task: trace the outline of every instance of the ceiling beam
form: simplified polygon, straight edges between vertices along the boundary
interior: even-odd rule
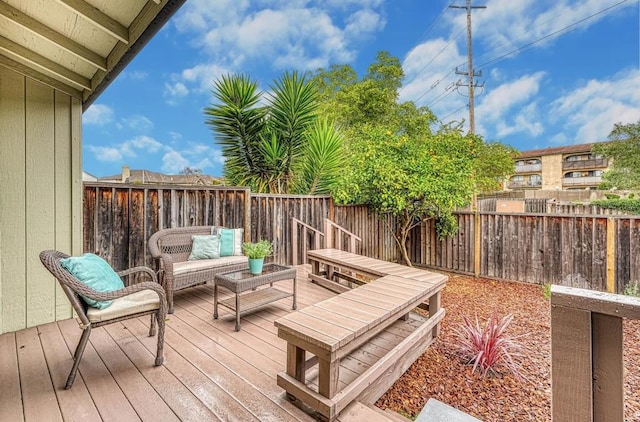
[[[56,0],[65,5],[75,13],[80,15],[113,37],[126,44],[129,44],[129,32],[127,28],[121,24],[91,5],[82,0]]]
[[[40,55],[4,37],[0,36],[0,51],[3,51],[10,56],[16,57],[20,60],[26,62],[31,66],[49,72],[61,80],[83,89],[91,90],[90,80],[64,67],[59,64]]]
[[[38,81],[43,83],[59,91],[67,94],[82,101],[83,95],[81,91],[73,88],[69,85],[62,82],[54,78],[44,74],[28,66],[11,59],[1,54],[0,55],[0,65],[14,71]]]
[[[53,43],[57,46],[93,66],[99,69],[106,71],[106,59],[98,54],[79,44],[47,26],[39,21],[29,16],[12,6],[0,1],[0,16],[3,16],[11,21],[45,39]]]

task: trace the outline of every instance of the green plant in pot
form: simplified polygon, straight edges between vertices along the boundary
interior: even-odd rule
[[[249,271],[253,274],[261,274],[265,257],[270,256],[273,252],[273,246],[271,242],[264,239],[254,243],[250,242],[243,243],[242,248],[243,252],[249,259]]]

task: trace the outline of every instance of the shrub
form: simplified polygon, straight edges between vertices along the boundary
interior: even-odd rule
[[[640,297],[640,281],[629,281],[625,286],[623,293],[624,295]]]
[[[476,314],[474,323],[468,316],[463,316],[463,323],[455,331],[460,341],[459,349],[464,359],[467,359],[468,364],[473,363],[472,373],[478,368],[484,378],[490,371],[493,375],[498,375],[498,367],[502,366],[512,373],[518,378],[522,378],[518,365],[514,359],[521,356],[522,346],[512,337],[508,336],[505,332],[513,317],[512,313],[501,318],[500,319],[495,311],[487,321],[486,325],[482,328]]]
[[[597,205],[604,208],[613,209],[627,212],[635,214],[640,214],[640,199],[635,199],[631,198],[629,199],[618,199],[598,200],[592,201],[592,204]]]
[[[549,300],[551,297],[551,283],[545,283],[543,286],[543,293],[545,298]]]
[[[621,195],[609,193],[605,193],[605,198],[609,200],[619,199]]]

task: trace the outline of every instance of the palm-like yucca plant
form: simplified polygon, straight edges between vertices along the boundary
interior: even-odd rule
[[[342,148],[343,140],[342,133],[331,123],[325,119],[319,119],[314,122],[306,134],[306,143],[303,158],[300,162],[299,178],[297,179],[296,190],[301,193],[316,194],[329,194],[338,182],[338,178],[343,166],[343,158]]]
[[[324,131],[316,129],[317,89],[304,77],[294,72],[285,74],[271,86],[272,91],[267,97],[264,106],[259,106],[262,95],[255,83],[245,76],[239,75],[224,76],[215,83],[213,94],[217,103],[205,108],[206,122],[213,130],[225,158],[224,174],[231,184],[249,186],[258,192],[285,193],[295,192],[300,193],[322,192],[333,183],[334,174],[328,174],[331,169],[337,173],[339,167],[336,163],[341,161],[340,148],[335,145],[342,140],[335,128],[325,125]]]
[[[459,349],[465,359],[474,364],[472,372],[478,368],[483,377],[490,372],[497,375],[499,366],[503,366],[517,377],[522,378],[518,365],[514,359],[521,356],[522,346],[512,337],[508,336],[505,332],[514,315],[509,314],[500,319],[495,311],[488,320],[484,327],[480,325],[477,314],[473,322],[467,315],[463,316],[463,322],[459,328],[455,330],[460,342]]]

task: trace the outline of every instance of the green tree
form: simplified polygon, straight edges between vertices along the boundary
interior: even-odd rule
[[[361,136],[350,140],[348,151],[349,166],[345,169],[343,183],[335,193],[336,201],[346,203],[365,203],[379,214],[391,214],[397,217],[399,222],[397,230],[393,234],[405,262],[411,265],[406,245],[411,230],[427,218],[435,219],[439,238],[453,234],[457,229],[456,220],[452,213],[456,208],[468,204],[475,188],[473,175],[481,140],[478,136],[464,135],[458,130],[445,129],[422,137],[413,137],[388,131],[378,125],[366,124],[360,127]]]
[[[478,151],[478,158],[475,163],[474,172],[474,179],[476,183],[476,188],[478,192],[492,192],[502,190],[502,182],[514,172],[514,162],[513,157],[517,155],[518,151],[514,148],[498,142],[484,142],[480,140]]]
[[[603,174],[603,187],[615,187],[619,189],[640,189],[640,119],[638,122],[626,124],[616,123],[612,131],[609,136],[610,142],[598,145],[594,149],[594,153],[603,155],[612,159],[611,167]]]
[[[248,186],[258,192],[281,193],[328,193],[334,184],[342,162],[342,135],[336,127],[326,119],[319,119],[317,114],[318,102],[318,90],[306,77],[293,72],[284,74],[271,87],[271,94],[267,95],[258,90],[258,84],[245,75],[225,75],[215,82],[213,93],[216,102],[205,108],[206,124],[210,126],[225,158],[224,175],[230,184]]]
[[[338,202],[367,204],[379,214],[393,214],[399,221],[397,229],[393,234],[404,260],[410,264],[406,244],[410,231],[426,218],[436,219],[438,235],[442,237],[455,233],[457,225],[452,213],[455,208],[466,204],[471,200],[473,192],[499,189],[501,179],[513,171],[513,150],[498,143],[484,143],[480,135],[463,135],[459,126],[443,125],[434,131],[439,119],[427,108],[417,106],[412,102],[400,102],[398,93],[404,76],[400,62],[385,52],[380,52],[361,80],[354,79],[354,73],[349,66],[338,66],[316,72],[314,79],[321,87],[322,97],[325,102],[318,112],[336,119],[345,129],[345,153],[347,162],[340,184],[333,194]]]

